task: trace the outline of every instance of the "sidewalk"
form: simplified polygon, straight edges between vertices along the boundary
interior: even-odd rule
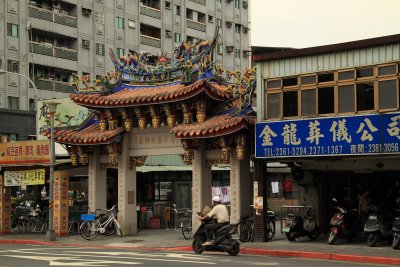
[[[400,265],[400,250],[393,250],[390,244],[386,242],[379,243],[377,247],[368,247],[365,240],[360,240],[350,243],[344,240],[338,240],[337,245],[327,245],[327,235],[321,235],[316,241],[311,241],[306,238],[300,238],[293,242],[289,242],[278,232],[276,236],[272,241],[266,242],[241,243],[241,254],[250,254],[274,256],[287,257],[296,257],[316,259],[347,261],[366,263]],[[45,234],[20,234],[0,235],[0,244],[26,244],[49,245],[99,247],[130,248],[134,249],[151,250],[191,251],[191,246],[192,240],[185,240],[182,235],[180,229],[177,231],[173,229],[161,229],[157,230],[144,230],[137,235],[120,237],[114,236],[109,237],[100,235],[94,240],[90,241],[85,240],[79,235],[72,235],[68,237],[59,238],[54,242],[45,242]]]

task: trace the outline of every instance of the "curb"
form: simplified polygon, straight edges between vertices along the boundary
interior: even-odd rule
[[[400,266],[400,258],[395,258],[375,256],[352,255],[348,254],[343,254],[320,252],[312,252],[293,250],[279,250],[269,249],[249,248],[243,247],[240,252],[243,254],[254,255],[260,255],[276,257],[284,257],[301,258],[312,259],[327,260],[349,262],[380,264],[393,265]],[[62,246],[97,248],[130,249],[150,251],[192,251],[191,246],[169,247],[138,247],[116,246],[100,246],[76,244],[62,244],[54,242],[31,240],[14,240],[11,239],[7,240],[0,240],[0,244],[16,244]]]

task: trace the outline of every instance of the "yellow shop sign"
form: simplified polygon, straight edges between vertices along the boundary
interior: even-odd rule
[[[45,182],[45,169],[35,169],[37,170],[17,171],[5,171],[4,174],[4,182],[5,186],[18,186],[33,185],[37,185],[44,184]]]
[[[50,164],[50,140],[34,140],[32,141],[23,141],[4,143],[0,143],[0,166],[14,165],[33,164]]]

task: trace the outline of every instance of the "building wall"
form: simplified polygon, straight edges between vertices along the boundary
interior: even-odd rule
[[[88,0],[84,1],[68,0],[54,1],[56,7],[68,6],[70,14],[76,18],[76,27],[48,21],[39,16],[60,17],[62,13],[53,14],[54,9],[45,11],[32,8],[28,1],[8,0],[0,0],[0,69],[7,70],[7,60],[14,60],[19,61],[19,73],[29,76],[29,66],[35,68],[38,64],[51,67],[55,67],[79,74],[102,75],[107,71],[112,70],[113,66],[108,54],[110,47],[116,53],[117,48],[124,48],[126,56],[129,49],[138,49],[161,55],[162,51],[167,53],[170,58],[173,54],[173,48],[179,44],[174,42],[175,33],[181,33],[181,42],[191,35],[196,40],[213,38],[218,17],[222,20],[220,43],[225,47],[222,55],[217,54],[216,59],[228,70],[244,69],[250,62],[250,57],[244,56],[243,51],[250,50],[250,31],[243,32],[243,27],[249,29],[249,8],[243,8],[243,1],[239,1],[241,9],[235,8],[235,1],[204,1],[205,5],[199,0],[172,0],[168,1],[160,0],[160,19],[141,14],[140,0]],[[34,99],[34,90],[28,87],[26,79],[20,76],[11,74],[0,74],[0,108],[8,109],[7,100],[9,96],[19,97],[19,110],[29,110],[29,99]],[[31,31],[41,31],[44,35],[61,37],[68,40],[68,52],[78,54],[63,58],[30,52],[29,42]],[[146,45],[140,43],[140,23],[160,28],[161,34],[161,47],[157,47]],[[39,98],[59,98],[67,96],[65,85],[50,81],[46,83],[37,83]],[[205,32],[189,28],[186,13],[187,8],[194,10],[193,20],[197,19],[197,11],[205,14]],[[13,37],[7,36],[7,22],[19,25],[19,37]],[[124,29],[116,29],[116,17],[124,18]],[[104,55],[96,55],[96,43],[104,45]],[[180,16],[174,15],[174,5],[180,5]],[[242,25],[241,34],[235,33],[235,24]],[[226,45],[234,46],[233,52],[226,52]],[[235,58],[235,49],[240,49],[240,58]],[[91,10],[90,14],[83,14],[82,7]],[[82,46],[83,39],[90,42],[86,48]],[[0,128],[0,134],[6,132],[1,123]],[[232,21],[232,26],[228,28],[225,21]],[[134,22],[134,27],[129,27],[129,21]],[[166,2],[170,2],[170,8],[166,7]],[[166,34],[167,29],[172,35]],[[28,134],[35,134],[34,130]],[[36,12],[40,15],[31,15]],[[214,18],[209,20],[209,15]]]

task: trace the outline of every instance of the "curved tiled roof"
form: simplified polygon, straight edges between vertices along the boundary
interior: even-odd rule
[[[117,135],[123,131],[124,131],[124,127],[120,127],[114,130],[101,130],[98,124],[92,124],[86,128],[81,130],[77,128],[73,129],[67,129],[59,130],[55,132],[54,137],[55,141],[60,143],[67,144],[85,145],[100,144],[107,144],[112,143]]]
[[[226,135],[237,131],[243,128],[247,128],[251,125],[254,125],[256,121],[256,117],[248,116],[239,116],[230,118],[228,113],[223,115],[219,115],[212,117],[204,122],[200,124],[182,124],[178,125],[171,129],[171,133],[175,134],[176,138],[184,139],[199,138],[205,138]]]
[[[188,85],[177,83],[161,86],[144,87],[136,88],[126,85],[119,91],[109,95],[93,94],[71,94],[69,98],[79,105],[90,107],[119,107],[136,106],[167,103],[187,99],[196,95],[204,91],[210,98],[220,101],[225,101],[231,97],[231,92],[226,90],[226,86],[221,84],[210,82],[206,80],[200,80]]]

